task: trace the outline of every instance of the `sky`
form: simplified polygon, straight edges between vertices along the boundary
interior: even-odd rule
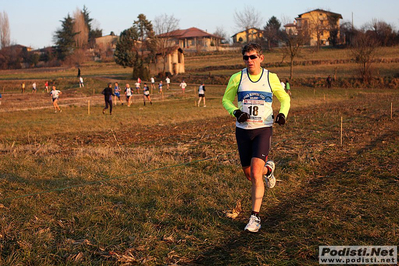
[[[164,14],[171,16],[179,20],[179,29],[185,29],[195,27],[213,34],[217,28],[222,29],[229,37],[240,31],[235,22],[234,15],[246,8],[252,9],[260,15],[263,22],[259,25],[262,29],[271,17],[275,16],[283,23],[293,22],[298,15],[317,8],[340,14],[344,17],[341,21],[353,22],[355,27],[359,28],[375,19],[384,21],[392,25],[395,30],[399,30],[399,0],[299,0],[272,1],[264,0],[257,0],[252,2],[239,0],[151,0],[144,1],[126,0],[36,0],[0,0],[0,12],[6,11],[9,20],[11,43],[25,45],[36,49],[54,45],[53,35],[55,31],[61,27],[61,22],[68,14],[72,15],[78,7],[81,11],[86,5],[95,26],[103,30],[103,35],[107,35],[112,31],[118,35],[124,30],[132,26],[133,22],[139,14],[144,14],[151,22],[157,17]]]

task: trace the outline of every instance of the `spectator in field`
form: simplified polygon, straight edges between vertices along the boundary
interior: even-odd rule
[[[49,85],[48,81],[46,81],[45,84],[45,89],[46,93],[48,93]]]
[[[240,159],[243,171],[247,179],[251,181],[252,187],[251,191],[252,205],[252,211],[249,221],[244,230],[251,232],[257,232],[261,227],[261,220],[259,214],[265,191],[264,178],[268,188],[274,188],[276,181],[274,175],[275,165],[273,161],[268,160],[268,156],[271,144],[273,120],[273,111],[272,106],[273,94],[280,101],[281,105],[280,109],[275,121],[280,125],[284,125],[290,108],[290,96],[284,91],[276,74],[272,73],[260,66],[264,59],[260,44],[248,43],[242,49],[243,60],[246,66],[243,70],[232,75],[229,81],[224,94],[222,102],[224,107],[230,115],[236,117],[236,137]],[[238,107],[235,106],[234,102],[236,95],[238,99]]]
[[[83,77],[80,76],[79,79],[79,86],[80,88],[84,87],[84,84]]]
[[[21,85],[21,93],[24,93],[25,91],[25,82],[22,82]]]
[[[331,88],[332,84],[332,79],[330,75],[329,75],[326,80],[327,84],[327,88]]]
[[[55,113],[57,113],[57,109],[59,112],[63,112],[62,111],[59,106],[58,103],[59,97],[62,93],[61,91],[56,89],[56,86],[53,85],[52,88],[52,92],[51,90],[50,95],[52,98],[53,106],[55,110]]]
[[[80,77],[81,76],[81,72],[80,68],[78,68],[78,72],[77,77]]]
[[[182,82],[180,84],[181,90],[182,88],[182,92],[184,95],[185,91],[185,90],[187,86],[187,85],[183,79]]]
[[[170,86],[170,78],[167,76],[165,80],[167,84],[167,85],[166,89],[169,90]]]
[[[104,114],[105,114],[105,110],[107,110],[109,105],[110,111],[110,115],[112,115],[112,106],[113,108],[112,101],[112,96],[114,96],[114,94],[112,88],[112,83],[108,83],[108,85],[102,92],[102,93],[104,96],[105,103],[105,107],[102,112]]]
[[[123,104],[122,100],[121,102],[120,94],[121,90],[118,83],[119,82],[115,82],[114,90],[114,94],[121,104],[122,106]],[[116,102],[116,99],[115,100]]]
[[[36,82],[33,82],[32,87],[32,93],[36,93],[37,91],[37,87]]]
[[[155,78],[153,77],[151,77],[151,88],[152,90],[155,89]]]
[[[286,93],[290,95],[291,96],[290,84],[287,78],[286,80],[286,84],[285,89]]]
[[[130,86],[130,84],[126,84],[125,91],[124,90],[125,94],[127,103],[127,105],[129,108],[131,104],[132,90]]]
[[[144,107],[146,104],[146,99],[149,100],[150,104],[152,105],[151,97],[150,96],[150,92],[149,88],[146,83],[144,83],[143,90],[143,95]]]
[[[198,92],[199,94],[198,107],[200,107],[200,103],[203,98],[203,107],[206,107],[205,96],[205,86],[203,82],[199,87]]]

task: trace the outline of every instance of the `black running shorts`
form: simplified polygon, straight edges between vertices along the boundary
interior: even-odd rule
[[[251,165],[252,158],[258,158],[263,160],[266,162],[270,149],[271,145],[272,127],[267,127],[256,129],[247,130],[236,127],[236,137],[239,153],[241,163],[242,167],[246,167]]]

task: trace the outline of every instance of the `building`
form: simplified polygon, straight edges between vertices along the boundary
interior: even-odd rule
[[[232,36],[233,42],[235,44],[239,43],[240,44],[247,43],[253,41],[259,40],[263,38],[263,31],[259,29],[255,28],[250,28],[250,29],[242,31],[237,33]]]
[[[284,25],[286,32],[290,32],[293,34],[297,34],[301,33],[305,35],[309,36],[309,46],[330,45],[331,38],[336,38],[338,41],[339,37],[340,19],[342,19],[342,15],[340,14],[320,9],[317,9],[297,15],[299,16],[295,19],[296,23]]]
[[[165,73],[169,73],[172,75],[176,75],[180,73],[184,73],[185,69],[184,54],[182,49],[176,46],[174,47],[176,48],[171,49],[169,53],[164,58],[161,54],[157,54],[155,59],[155,63],[151,63],[150,66],[150,73],[153,75],[157,75],[164,72],[165,69]]]
[[[296,35],[298,34],[297,27],[297,23],[295,20],[293,23],[289,23],[284,25],[285,30],[286,34],[291,35]]]
[[[117,41],[119,37],[112,32],[108,35],[104,36],[95,38],[95,43],[97,47],[100,51],[105,51],[109,49],[110,49],[113,51],[115,50]]]
[[[168,46],[177,46],[181,48],[186,52],[208,51],[212,51],[217,49],[220,45],[222,38],[212,34],[207,33],[207,32],[197,28],[191,27],[192,28],[181,30],[177,30],[162,34],[156,36],[159,38],[166,38],[168,41]]]
[[[18,44],[14,44],[16,45],[11,45],[4,48],[20,51],[24,51],[31,52],[32,50],[32,48],[30,47]]]

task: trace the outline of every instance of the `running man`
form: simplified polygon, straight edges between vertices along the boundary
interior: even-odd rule
[[[124,90],[125,94],[127,103],[127,105],[129,108],[131,104],[132,90],[130,86],[130,84],[126,84],[125,91]]]
[[[163,85],[162,81],[160,81],[158,86],[159,88],[159,93],[162,93],[162,89]]]
[[[105,107],[102,111],[103,114],[105,114],[105,110],[108,109],[108,105],[110,109],[110,115],[112,115],[112,106],[113,108],[112,101],[112,96],[114,96],[114,94],[112,88],[112,83],[108,83],[108,87],[105,88],[102,92],[103,96],[104,94]]]
[[[84,87],[84,84],[83,77],[79,76],[79,86],[80,88]]]
[[[183,95],[185,92],[185,88],[186,90],[187,85],[183,79],[179,86],[181,87]]]
[[[138,94],[140,94],[140,89],[141,85],[140,87],[141,84],[138,80],[135,84],[136,92]]]
[[[252,202],[252,212],[249,221],[244,230],[251,232],[257,232],[261,227],[261,220],[259,214],[265,190],[263,177],[265,179],[267,187],[272,188],[275,186],[276,180],[274,176],[275,165],[273,161],[267,161],[271,143],[273,120],[273,111],[272,106],[273,94],[280,101],[281,105],[280,109],[275,121],[280,125],[284,125],[290,108],[290,96],[284,91],[276,74],[272,73],[261,67],[264,57],[260,44],[248,43],[242,49],[243,60],[246,66],[243,70],[232,75],[227,86],[222,102],[224,107],[232,116],[236,117],[236,137],[240,159],[243,171],[246,177],[252,184],[251,194]],[[233,103],[236,96],[238,97],[238,109]]]
[[[49,85],[48,81],[45,82],[45,87],[46,93],[48,93]]]
[[[123,104],[122,100],[121,102],[120,94],[121,90],[119,86],[118,82],[115,82],[114,90],[114,94],[117,99],[118,99],[121,104],[122,106]],[[115,106],[116,104],[116,98],[115,100]]]
[[[200,107],[200,103],[203,98],[203,107],[206,107],[205,96],[205,87],[204,83],[200,83],[202,84],[200,85],[198,90],[199,94],[198,107]]]
[[[63,112],[62,111],[59,106],[58,103],[59,97],[62,93],[61,91],[56,89],[56,86],[53,85],[52,88],[52,92],[51,90],[50,95],[52,98],[53,106],[55,110],[55,113],[57,113],[57,109],[59,112]]]
[[[37,91],[37,86],[36,82],[33,82],[32,87],[32,93],[36,93]]]
[[[144,83],[143,90],[143,95],[144,107],[146,104],[146,97],[149,100],[151,105],[152,105],[151,97],[150,96],[150,92],[149,88],[146,83]]]

